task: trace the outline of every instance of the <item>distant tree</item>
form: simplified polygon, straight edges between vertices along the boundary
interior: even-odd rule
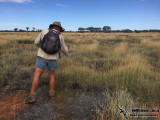
[[[99,27],[95,28],[94,27],[94,32],[100,32],[101,30],[101,28]]]
[[[149,32],[149,30],[140,30],[143,32]]]
[[[26,30],[19,29],[20,32],[24,32]]]
[[[26,27],[27,32],[29,29],[29,27]]]
[[[38,29],[35,31],[40,32],[43,30]]]
[[[94,27],[89,27],[85,29],[89,31],[91,32],[94,32],[95,28],[94,30]]]
[[[140,31],[138,30],[134,30],[135,33],[140,33]]]
[[[104,26],[103,29],[104,32],[111,32],[111,27],[109,26]]]
[[[18,31],[18,28],[14,28],[14,31]]]
[[[122,32],[129,33],[131,33],[133,31],[129,29],[123,29]]]
[[[152,29],[148,30],[148,32],[159,32],[160,30],[156,29]]]
[[[112,30],[112,32],[122,32],[119,30]]]
[[[86,29],[87,28],[80,27],[79,26],[78,31],[85,31]]]
[[[31,31],[35,31],[35,27],[32,27],[33,30]]]

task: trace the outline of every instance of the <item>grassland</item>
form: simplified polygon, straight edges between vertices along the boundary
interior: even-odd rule
[[[70,45],[70,53],[68,57],[63,56],[59,61],[58,65],[58,69],[56,72],[56,90],[60,92],[68,91],[70,94],[70,91],[77,90],[83,92],[94,92],[98,91],[103,92],[106,97],[107,104],[101,103],[101,107],[97,106],[95,118],[98,119],[118,119],[123,118],[123,115],[119,117],[116,106],[119,106],[125,109],[130,108],[141,107],[152,108],[159,108],[160,104],[160,33],[63,33],[65,40],[66,45]],[[24,32],[1,32],[0,35],[0,85],[1,91],[5,91],[18,90],[28,91],[30,88],[34,72],[34,66],[36,58],[37,51],[37,47],[33,43],[38,34],[39,33],[34,32],[30,33]],[[45,71],[40,80],[40,85],[46,85],[49,83],[49,79],[47,71]]]

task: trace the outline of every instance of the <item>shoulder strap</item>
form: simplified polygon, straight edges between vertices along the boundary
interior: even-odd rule
[[[52,29],[48,28],[49,32],[53,32]]]

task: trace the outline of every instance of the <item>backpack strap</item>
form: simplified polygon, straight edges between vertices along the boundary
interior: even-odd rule
[[[49,32],[53,32],[52,29],[48,28]]]

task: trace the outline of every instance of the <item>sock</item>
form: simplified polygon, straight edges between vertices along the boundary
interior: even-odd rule
[[[32,96],[35,96],[36,94],[36,92],[30,92],[31,97]]]

